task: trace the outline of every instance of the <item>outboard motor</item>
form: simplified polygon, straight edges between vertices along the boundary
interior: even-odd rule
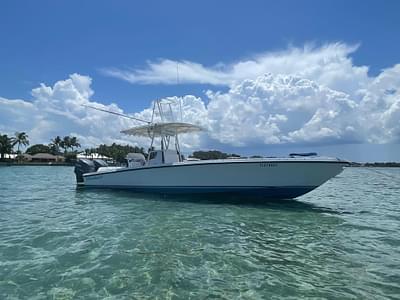
[[[104,160],[98,159],[94,159],[93,162],[95,166],[95,171],[96,171],[101,167],[108,167],[108,165]]]
[[[79,159],[75,165],[75,169],[74,170],[76,177],[77,183],[81,183],[84,182],[83,175],[84,174],[88,173],[95,172],[101,167],[107,167],[108,165],[105,161],[98,159],[93,160],[87,159]]]
[[[81,183],[84,182],[83,178],[83,174],[97,171],[95,165],[93,161],[89,159],[80,159],[76,162],[74,171],[76,176],[77,183]]]

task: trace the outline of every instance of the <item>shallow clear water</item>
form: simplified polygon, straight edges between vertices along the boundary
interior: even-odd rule
[[[318,189],[294,201],[270,201],[265,203],[233,204],[219,199],[146,196],[129,192],[100,190],[76,190],[72,168],[68,167],[0,167],[0,299],[216,299],[279,299],[283,298],[376,299],[400,299],[400,169],[376,169],[350,168]]]

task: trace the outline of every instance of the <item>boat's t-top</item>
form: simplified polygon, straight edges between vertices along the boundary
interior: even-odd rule
[[[181,153],[178,135],[188,133],[198,132],[203,130],[203,128],[197,125],[182,122],[182,111],[181,102],[178,100],[162,99],[164,100],[156,100],[153,105],[152,118],[150,122],[146,125],[133,127],[129,129],[123,130],[120,132],[129,135],[147,137],[151,139],[151,142],[147,159],[147,164],[152,165],[170,163],[183,161],[183,157]],[[154,150],[155,139],[160,140],[160,150]],[[178,110],[179,114],[173,112]],[[127,162],[129,167],[129,158]]]

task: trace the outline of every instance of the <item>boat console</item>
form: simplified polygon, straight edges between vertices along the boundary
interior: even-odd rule
[[[141,153],[128,153],[126,157],[127,164],[128,168],[135,168],[144,166],[146,164],[146,160],[144,155]]]
[[[148,166],[152,166],[164,164],[169,164],[177,162],[180,162],[179,155],[176,150],[163,150],[165,151],[159,150],[155,150],[157,151],[151,151],[149,154]]]

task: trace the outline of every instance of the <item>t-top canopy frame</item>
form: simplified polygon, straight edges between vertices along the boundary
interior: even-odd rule
[[[153,149],[153,146],[155,138],[161,138],[161,149],[162,153],[169,149],[171,139],[173,137],[176,150],[180,161],[182,160],[178,135],[182,134],[199,132],[205,130],[200,126],[188,123],[182,122],[182,106],[180,100],[168,99],[158,100],[154,101],[151,122],[147,125],[139,126],[120,131],[125,134],[136,136],[149,137],[151,141],[150,149]],[[172,106],[176,106],[178,103],[180,121],[176,120],[176,116],[173,112]],[[161,122],[154,122],[154,120],[157,115],[161,118]]]

